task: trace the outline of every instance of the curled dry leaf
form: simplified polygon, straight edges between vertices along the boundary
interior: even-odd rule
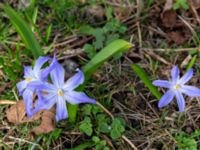
[[[172,28],[173,27],[177,24],[177,17],[176,10],[175,12],[172,8],[173,4],[173,0],[166,0],[165,7],[164,5],[163,11],[161,15],[161,19],[164,27]]]
[[[19,101],[14,105],[9,108],[6,112],[6,115],[9,122],[18,124],[20,123],[31,122],[39,119],[40,118],[43,111],[40,111],[35,114],[32,118],[27,117],[26,114],[24,102],[25,101],[21,100]]]
[[[172,28],[176,26],[177,24],[177,16],[176,11],[172,10],[168,10],[164,12],[163,12],[161,16],[163,26],[165,27]]]
[[[16,103],[16,104],[12,106],[6,111],[6,115],[9,122],[17,124],[29,122],[32,122],[41,119],[41,124],[37,127],[31,131],[33,133],[37,135],[37,134],[46,133],[53,131],[55,128],[55,110],[54,106],[51,110],[42,110],[38,112],[31,118],[27,117],[26,114],[24,102],[25,101],[21,100]]]
[[[54,130],[55,128],[55,109],[53,106],[53,108],[49,110],[45,110],[42,115],[41,118],[41,123],[38,127],[34,128],[31,132],[37,135],[43,133],[48,133]]]
[[[173,32],[172,30],[172,32],[168,32],[167,34],[168,40],[169,42],[173,42],[179,45],[180,45],[187,41],[190,37],[190,35],[188,35],[184,32],[180,31]]]

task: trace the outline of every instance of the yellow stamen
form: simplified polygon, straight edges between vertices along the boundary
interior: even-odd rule
[[[58,90],[58,94],[59,96],[63,96],[63,92],[60,88],[60,90]]]
[[[28,77],[27,79],[26,77],[26,80],[28,83],[32,81],[32,78]]]
[[[179,85],[175,85],[174,87],[177,91],[180,87]]]

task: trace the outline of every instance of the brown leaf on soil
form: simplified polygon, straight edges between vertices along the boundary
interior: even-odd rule
[[[161,19],[164,27],[173,28],[175,25],[176,27],[177,21],[177,16],[176,11],[172,10],[168,10],[164,12],[163,12],[161,16]]]
[[[38,127],[34,128],[31,132],[37,135],[43,133],[48,133],[54,130],[55,128],[55,109],[54,107],[50,110],[45,110],[42,115],[41,120],[42,118],[41,123]]]
[[[168,32],[167,35],[169,43],[170,42],[174,42],[179,45],[184,43],[185,42],[189,39],[189,36],[186,35],[186,33],[179,31],[175,31],[177,32],[171,31],[173,32]]]
[[[21,100],[19,101],[14,105],[9,108],[6,112],[6,115],[9,122],[18,124],[20,123],[31,122],[39,119],[40,118],[43,111],[40,111],[35,114],[32,118],[27,117],[26,114],[24,102],[25,101]]]
[[[16,104],[12,106],[6,111],[6,115],[9,122],[19,124],[19,123],[32,122],[40,119],[41,117],[41,124],[37,127],[32,130],[31,133],[37,134],[46,133],[53,131],[55,127],[55,108],[53,107],[52,109],[48,110],[42,110],[38,112],[31,118],[27,117],[26,114],[24,102],[25,101],[21,100],[16,103]]]

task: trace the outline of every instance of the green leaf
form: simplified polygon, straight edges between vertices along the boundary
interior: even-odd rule
[[[176,1],[173,5],[173,9],[176,10],[182,8],[185,10],[188,10],[189,8],[189,6],[186,0],[176,0]]]
[[[119,39],[114,41],[104,48],[98,53],[83,67],[83,71],[85,76],[85,80],[84,84],[85,84],[86,84],[91,75],[105,62],[113,56],[119,53],[124,52],[133,46],[132,45],[132,44],[126,41]],[[69,118],[69,122],[75,122],[76,118],[77,108],[78,110],[78,105],[73,105],[69,104],[68,106]],[[84,89],[84,85],[81,87],[81,91],[82,90]]]
[[[101,123],[100,123],[98,127],[98,131],[104,133],[109,133],[110,131],[110,126],[105,122]]]
[[[5,12],[9,18],[12,24],[13,24],[25,45],[26,45],[27,49],[31,50],[31,51],[35,58],[36,58],[43,54],[40,48],[40,46],[38,42],[36,40],[32,31],[31,30],[31,29],[26,23],[22,17],[9,6],[8,5],[4,5],[3,8]]]
[[[94,47],[92,46],[94,45],[89,44],[85,44],[83,48],[83,50],[88,54],[86,55],[90,58],[92,58],[96,55],[96,51]]]
[[[186,69],[186,73],[190,68],[192,68],[195,63],[197,59],[197,55],[194,55],[191,60],[188,64]]]
[[[149,79],[147,74],[145,72],[139,65],[135,64],[134,64],[131,66],[134,71],[144,83],[148,88],[153,95],[157,98],[160,99],[162,95],[158,90],[152,83]]]
[[[91,121],[89,117],[85,117],[85,118],[81,123],[79,127],[80,131],[84,132],[86,135],[91,136],[93,131]]]
[[[112,139],[116,139],[120,137],[121,137],[122,133],[126,130],[125,129],[120,119],[116,118],[115,118],[112,123],[111,125],[112,129],[110,135]]]
[[[93,147],[95,144],[94,142],[84,142],[84,143],[79,145],[75,147],[70,149],[71,150],[85,150],[85,149]]]
[[[126,51],[127,50],[133,46],[130,43],[120,39],[114,41],[104,48],[98,53],[94,56],[92,60],[91,60],[83,67],[83,71],[85,75],[85,82],[89,79],[92,74],[105,62],[110,58],[116,54],[122,52]]]
[[[45,38],[45,42],[48,43],[50,35],[51,35],[52,29],[52,24],[50,24],[46,30]]]

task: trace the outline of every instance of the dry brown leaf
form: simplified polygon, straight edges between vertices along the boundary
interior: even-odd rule
[[[43,133],[48,133],[54,130],[55,128],[55,108],[50,109],[52,110],[47,110],[43,112],[41,119],[42,119],[41,122],[41,123],[38,127],[34,128],[31,132],[37,135]]]
[[[54,106],[51,110],[42,110],[38,112],[31,118],[27,117],[26,114],[24,102],[25,101],[21,100],[16,103],[16,104],[12,106],[6,111],[6,115],[9,122],[17,124],[22,123],[28,122],[32,122],[40,119],[41,117],[41,124],[37,127],[31,131],[33,133],[37,135],[37,134],[46,133],[53,131],[55,128],[55,110]]]
[[[164,12],[163,12],[161,17],[162,21],[164,27],[172,28],[172,27],[176,26],[177,22],[177,16],[176,11],[172,10],[168,10]]]
[[[186,33],[179,31],[175,31],[177,32],[171,31],[173,32],[168,32],[167,35],[169,43],[170,42],[174,42],[179,45],[182,44],[188,40],[189,36],[186,35]]]
[[[9,108],[6,112],[6,115],[9,122],[19,124],[19,123],[30,122],[37,120],[40,118],[43,111],[40,111],[35,114],[32,118],[27,117],[26,114],[24,102],[25,101],[21,100],[19,101],[14,105]]]

